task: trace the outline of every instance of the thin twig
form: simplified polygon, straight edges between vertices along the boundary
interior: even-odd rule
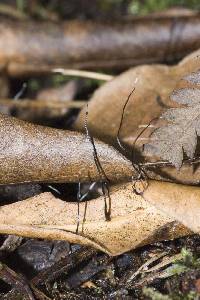
[[[56,68],[51,71],[54,73],[62,73],[60,74],[70,76],[81,77],[88,78],[97,80],[108,81],[112,80],[114,77],[114,76],[106,74],[94,72],[81,70],[67,69],[60,68]]]
[[[30,288],[28,284],[22,276],[20,276],[4,264],[0,264],[0,278],[7,283],[11,285],[13,289],[14,289],[20,293],[24,300],[35,300],[35,299]]]
[[[129,284],[130,284],[136,276],[137,276],[141,273],[145,271],[144,270],[148,268],[149,265],[156,261],[164,256],[168,255],[167,254],[166,252],[162,253],[161,253],[155,256],[154,256],[147,261],[142,265],[141,265],[139,269],[135,272],[126,280],[128,285]]]
[[[96,249],[89,247],[81,247],[81,249],[80,249],[57,262],[52,266],[42,271],[38,274],[31,280],[31,284],[35,286],[53,281],[55,281],[64,273],[67,275],[73,269],[77,268],[81,263],[89,261],[98,251]]]
[[[4,106],[11,109],[14,108],[36,109],[58,109],[75,108],[80,109],[88,102],[84,100],[82,101],[78,100],[77,102],[76,100],[70,101],[72,100],[63,102],[59,101],[50,102],[42,100],[22,99],[20,100],[22,101],[13,101],[13,99],[0,99],[0,107],[3,106]]]

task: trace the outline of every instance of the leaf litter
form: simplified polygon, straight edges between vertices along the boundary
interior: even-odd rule
[[[154,181],[150,181],[146,189],[142,192],[141,196],[133,193],[132,187],[132,183],[121,185],[111,190],[112,202],[112,210],[111,219],[109,222],[105,220],[102,207],[105,200],[105,195],[93,201],[87,207],[87,219],[85,216],[85,203],[79,203],[79,220],[83,215],[81,227],[77,227],[77,216],[75,208],[76,204],[70,203],[66,203],[61,200],[54,197],[49,193],[45,193],[35,197],[6,206],[0,207],[0,233],[13,234],[31,237],[66,240],[75,243],[92,246],[105,252],[110,255],[118,255],[135,248],[164,239],[171,239],[190,234],[194,231],[199,232],[198,210],[199,204],[199,194],[198,187],[184,186],[168,183]],[[101,172],[103,168],[98,162],[96,146],[92,136],[91,139],[93,157],[96,167],[98,175],[98,179],[102,180]],[[192,90],[187,89],[185,93],[178,95],[178,102],[182,104],[188,104],[188,94],[193,100],[196,105],[196,96]],[[30,140],[27,124],[13,119],[8,121],[14,128],[17,125],[19,129],[26,132],[26,142]],[[171,114],[168,118],[175,119],[184,122],[181,115],[179,120],[176,115]],[[39,132],[40,127],[30,125],[30,132],[35,130]],[[129,178],[133,171],[129,163],[128,170]],[[177,208],[179,205],[183,208],[177,214]],[[191,77],[190,81],[197,81],[197,77]],[[56,131],[52,132],[47,130],[47,134],[53,135]],[[69,176],[76,179],[73,174],[74,169]],[[114,176],[110,168],[109,175]],[[190,205],[187,203],[190,198]],[[179,101],[181,95],[183,99]],[[80,139],[85,137],[80,135]],[[43,182],[43,177],[39,179]],[[166,202],[169,206],[165,207]],[[121,156],[124,161],[127,160]],[[186,227],[182,226],[183,223]]]

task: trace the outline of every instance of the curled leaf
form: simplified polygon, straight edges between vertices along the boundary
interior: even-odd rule
[[[74,132],[55,129],[36,125],[20,120],[0,114],[0,184],[8,184],[28,182],[64,182],[97,181],[102,179],[95,164],[94,153],[94,149],[90,141],[87,136]],[[130,178],[133,173],[131,163],[122,155],[112,147],[107,145],[102,142],[96,140],[95,142],[98,158],[107,177],[110,181],[118,181]]]
[[[76,234],[78,217],[77,214],[77,204],[73,203],[68,203],[55,198],[51,193],[44,193],[32,198],[8,205],[4,206],[0,208],[0,233],[13,234],[32,237],[52,239],[67,240],[73,243],[78,243],[93,246],[111,255],[117,255],[134,248],[160,240],[167,239],[173,239],[176,237],[185,235],[191,233],[187,229],[178,223],[176,223],[174,219],[159,211],[140,196],[133,193],[132,184],[121,185],[114,189],[111,194],[112,204],[112,210],[111,221],[106,221],[104,213],[104,198],[102,197],[87,203],[86,217],[84,223],[85,207],[85,203],[80,203],[80,208],[78,234]]]
[[[168,107],[176,107],[179,105],[170,99],[170,95],[177,86],[182,78],[192,72],[197,71],[200,67],[200,60],[198,57],[200,51],[197,51],[187,57],[181,62],[175,66],[159,65],[144,65],[133,68],[123,73],[105,84],[96,90],[89,103],[89,111],[88,124],[92,135],[105,141],[115,145],[123,109],[125,101],[135,86],[135,90],[130,99],[126,107],[124,114],[123,123],[120,132],[120,138],[124,144],[132,147],[136,138],[144,127],[153,119],[158,118]],[[75,128],[83,132],[86,105],[80,113],[75,123]],[[142,134],[142,138],[148,138],[152,130],[151,126],[146,132],[146,135]],[[148,141],[141,139],[139,144],[142,145]],[[112,106],[112,110],[107,108]],[[135,82],[137,78],[137,84]],[[157,125],[153,123],[152,125]]]

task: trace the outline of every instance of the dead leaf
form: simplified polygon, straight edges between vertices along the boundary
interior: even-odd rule
[[[0,184],[9,184],[31,182],[68,182],[91,181],[97,181],[101,179],[95,163],[93,152],[94,152],[93,146],[87,136],[74,132],[55,129],[36,125],[4,115],[0,115],[0,137],[1,141],[0,146]],[[96,140],[95,144],[99,160],[109,181],[121,181],[131,177],[133,173],[131,163],[122,155],[113,148],[101,142]]]
[[[197,137],[200,136],[200,132],[199,128],[200,122],[200,91],[197,87],[189,88],[185,87],[174,91],[171,96],[172,100],[182,105],[180,108],[170,108],[161,115],[160,118],[166,120],[167,124],[163,125],[158,128],[154,130],[150,137],[150,141],[146,144],[145,143],[144,152],[152,156],[156,156],[162,159],[171,162],[178,170],[182,165],[184,156],[184,152],[191,160],[193,158],[197,147]],[[189,77],[189,81],[200,81],[200,76],[199,71],[196,76],[192,73]],[[199,74],[199,79],[197,78]]]
[[[120,137],[124,145],[132,148],[135,140],[144,128],[153,119],[159,117],[161,113],[169,107],[178,106],[169,97],[173,90],[178,86],[184,87],[185,83],[181,79],[192,72],[197,71],[200,67],[199,51],[195,51],[176,66],[155,65],[149,66],[140,66],[123,73],[111,81],[105,84],[95,92],[89,103],[89,107],[88,126],[92,135],[116,146],[116,139],[122,114],[123,107],[128,95],[135,85],[135,90],[125,110],[123,122],[120,132]],[[199,168],[197,164],[194,171],[193,166],[188,165],[183,167],[180,172],[176,171],[173,167],[167,166],[148,168],[148,176],[153,179],[159,179],[172,181],[189,184],[195,184],[199,183]],[[148,138],[152,131],[152,128],[148,128],[139,141],[137,149],[142,155],[141,146],[148,141]],[[83,108],[75,124],[75,128],[82,131],[84,122],[85,108]],[[136,86],[134,83],[137,77],[138,79]],[[154,121],[153,125],[158,124]],[[140,128],[141,124],[144,127]],[[112,107],[112,109],[107,108]]]
[[[161,211],[180,222],[195,232],[200,232],[200,221],[199,217],[200,213],[200,188],[198,187],[179,185],[179,184],[163,182],[158,182],[150,181],[148,188],[144,191],[143,195],[144,199]]]
[[[169,239],[173,239],[176,237],[186,235],[190,233],[187,229],[170,217],[159,211],[140,196],[133,193],[132,184],[120,185],[111,192],[112,206],[112,210],[111,221],[106,221],[104,213],[104,198],[100,197],[88,203],[86,216],[86,220],[83,224],[85,209],[85,203],[80,203],[80,224],[78,228],[78,234],[76,234],[77,224],[77,203],[68,203],[56,198],[50,193],[44,193],[29,199],[12,204],[0,207],[0,232],[6,234],[14,234],[28,237],[65,240],[70,242],[93,246],[111,255],[117,255],[134,248],[160,240]],[[155,182],[155,186],[159,183]]]
[[[132,146],[132,143],[141,131],[140,125],[147,124],[153,119],[159,117],[162,112],[167,108],[176,105],[169,97],[173,90],[184,76],[199,69],[200,67],[200,59],[198,59],[199,51],[197,51],[187,57],[180,63],[176,66],[158,65],[146,65],[133,68],[123,73],[112,80],[106,83],[96,90],[89,103],[89,108],[88,125],[92,135],[101,139],[109,143],[116,144],[116,139],[124,104],[128,96],[135,86],[135,90],[126,108],[123,122],[120,134],[121,140],[127,145]],[[85,108],[83,108],[78,117],[75,124],[75,128],[81,131],[84,130]]]

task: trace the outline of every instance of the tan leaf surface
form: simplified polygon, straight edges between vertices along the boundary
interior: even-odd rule
[[[129,94],[135,86],[135,90],[126,108],[123,124],[120,135],[122,140],[128,145],[132,146],[132,143],[137,135],[141,132],[141,128],[137,127],[140,125],[147,124],[153,119],[160,116],[161,113],[169,106],[174,106],[174,102],[170,100],[169,96],[182,78],[186,75],[199,69],[200,67],[200,60],[197,56],[200,54],[200,50],[188,56],[176,66],[158,65],[144,65],[133,68],[123,73],[105,84],[96,90],[89,103],[89,111],[88,124],[91,132],[94,136],[111,143],[115,144],[124,104]],[[75,128],[81,131],[84,130],[85,108],[83,108],[76,121]],[[137,83],[134,83],[136,79],[137,77]]]
[[[200,233],[200,188],[198,187],[187,186],[164,182],[158,182],[150,181],[148,187],[143,194],[144,199],[169,216],[177,220],[195,232]]]
[[[77,203],[68,203],[56,198],[50,193],[44,193],[32,198],[8,205],[0,207],[0,233],[13,234],[32,237],[52,239],[67,240],[73,243],[79,243],[93,246],[112,255],[117,255],[134,248],[160,240],[167,239],[173,239],[176,237],[186,235],[192,233],[179,223],[176,223],[174,219],[159,211],[140,196],[133,193],[132,188],[132,184],[127,184],[116,187],[111,193],[112,205],[112,216],[111,221],[105,221],[104,210],[104,197],[99,197],[98,199],[88,202],[88,206],[86,216],[86,220],[83,225],[83,220],[85,208],[85,203],[80,203],[80,223],[78,233],[76,235],[77,223]]]
[[[94,150],[91,143],[87,137],[79,133],[55,129],[36,125],[20,120],[0,114],[0,184],[7,184],[29,182],[64,182],[95,181],[100,180],[100,176],[95,163],[93,154]],[[121,181],[128,178],[132,175],[132,167],[130,162],[122,155],[112,147],[107,145],[102,142],[96,140],[95,143],[98,157],[107,177],[110,181]]]
[[[200,67],[200,60],[198,57],[200,51],[196,51],[187,57],[176,66],[156,65],[150,66],[146,65],[133,68],[117,77],[113,80],[105,84],[95,92],[89,103],[89,112],[88,125],[91,132],[94,136],[115,145],[123,108],[126,99],[135,84],[136,88],[126,108],[122,127],[120,133],[121,140],[128,146],[132,146],[134,141],[138,135],[144,128],[140,128],[140,125],[147,125],[153,119],[159,117],[161,113],[169,107],[174,107],[179,105],[170,100],[170,95],[177,86],[184,87],[186,83],[181,80],[184,76],[199,69]],[[171,167],[153,168],[148,174],[151,179],[162,179],[191,184],[195,184],[199,182],[199,168],[197,167],[194,173],[193,166],[188,165],[183,167],[180,172]],[[83,108],[75,124],[75,128],[82,131],[85,112],[85,108]],[[148,128],[142,138],[148,138],[153,128]],[[140,141],[140,146],[149,140],[145,139]],[[134,84],[137,77],[139,80]],[[153,125],[158,125],[155,121]]]
[[[169,108],[159,117],[168,122],[165,125],[155,129],[151,135],[150,140],[144,147],[144,152],[170,162],[178,169],[182,166],[184,155],[185,154],[191,159],[193,159],[196,151],[197,145],[197,139],[200,134],[200,90],[198,86],[190,88],[182,88],[174,91],[171,96],[172,100],[182,105],[180,108]],[[188,76],[191,82],[192,76],[196,82],[199,75],[199,82],[200,80],[200,76],[198,71],[195,78],[195,72]],[[188,78],[183,78],[186,80]]]

